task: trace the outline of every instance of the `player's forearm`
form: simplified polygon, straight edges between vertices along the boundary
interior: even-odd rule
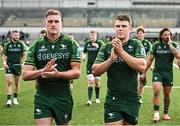
[[[180,58],[180,51],[177,50],[174,46],[170,46],[171,51],[174,56],[178,59]]]
[[[40,77],[41,77],[42,69],[38,69],[40,70],[24,70],[22,76],[23,80],[26,81],[30,80],[34,80]]]
[[[2,57],[3,63],[6,63],[7,61],[7,59],[5,55],[3,53]]]
[[[132,68],[138,72],[143,72],[145,70],[146,66],[146,60],[142,58],[136,58],[128,54],[127,52],[123,51],[122,51],[121,55],[120,55],[125,62]]]
[[[111,60],[109,57],[109,59],[99,64],[98,63],[94,64],[93,64],[92,68],[92,72],[94,76],[99,76],[104,73],[104,72],[108,70],[108,69],[114,61],[115,60]]]
[[[80,72],[81,74],[80,69],[73,69],[71,70],[66,71],[60,72],[62,71],[57,72],[55,76],[56,78],[60,78],[69,80],[74,79],[78,79],[80,76]]]
[[[143,73],[146,74],[152,63],[153,62],[147,61],[147,64],[145,69]]]

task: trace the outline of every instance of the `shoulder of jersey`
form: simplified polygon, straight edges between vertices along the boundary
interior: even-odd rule
[[[141,41],[135,38],[131,38],[133,39],[129,39],[129,41],[134,42],[141,43]]]

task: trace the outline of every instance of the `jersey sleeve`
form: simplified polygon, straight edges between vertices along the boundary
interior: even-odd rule
[[[152,43],[152,47],[149,53],[153,55],[155,55],[156,47],[157,43],[156,41],[153,45]]]
[[[7,55],[8,45],[9,47],[9,42],[5,43],[7,44],[4,44],[3,53],[5,55]]]
[[[104,44],[105,46],[104,41],[100,40],[99,44],[100,42],[100,46],[101,48]]]
[[[137,40],[137,43],[135,51],[135,57],[140,58],[146,58],[146,53],[144,48],[141,42]]]
[[[35,43],[33,43],[27,52],[26,58],[24,64],[27,65],[31,65],[36,66],[35,57]]]
[[[104,54],[106,46],[107,45],[103,45],[100,49],[98,53],[96,58],[95,63],[100,63],[105,61],[106,60],[105,57],[105,52]]]
[[[78,42],[76,40],[72,40],[72,52],[70,61],[73,62],[80,62],[81,61],[80,54],[80,48]]]
[[[22,47],[22,53],[27,51],[27,47],[28,48],[25,44],[24,42],[20,42],[20,43]]]

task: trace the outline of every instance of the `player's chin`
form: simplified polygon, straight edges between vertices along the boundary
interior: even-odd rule
[[[51,35],[55,35],[59,33],[58,32],[53,30],[53,31],[50,32]]]
[[[125,36],[121,34],[120,34],[117,36],[120,40],[125,38]]]

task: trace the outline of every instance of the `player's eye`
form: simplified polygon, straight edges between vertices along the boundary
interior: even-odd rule
[[[59,20],[48,20],[48,23],[54,23],[52,22],[56,23],[59,23]]]
[[[120,28],[120,25],[115,25],[116,28]]]

